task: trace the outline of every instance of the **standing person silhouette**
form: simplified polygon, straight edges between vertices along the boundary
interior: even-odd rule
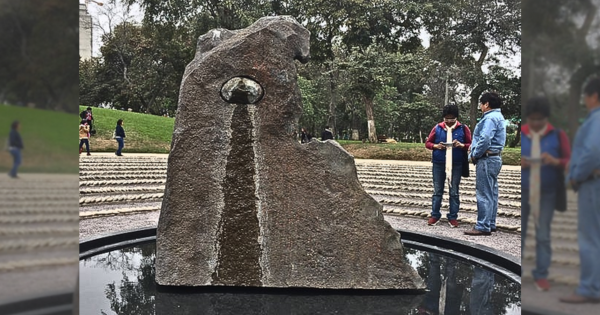
[[[321,141],[329,140],[333,140],[333,135],[330,129],[329,130],[329,126],[326,126],[324,131],[322,132],[321,137]]]
[[[11,130],[9,134],[8,149],[13,157],[13,166],[9,173],[10,177],[15,179],[19,178],[17,174],[18,168],[21,164],[22,160],[21,152],[24,148],[23,142],[21,136],[19,132],[21,126],[19,121],[14,121],[11,125]]]
[[[90,146],[89,144],[90,128],[86,120],[82,120],[80,125],[79,126],[79,137],[80,141],[79,146],[79,154],[81,154],[83,150],[83,145],[87,146],[86,147],[87,155],[90,156]]]
[[[465,231],[464,234],[474,236],[491,235],[491,232],[496,232],[496,219],[498,207],[498,178],[502,165],[501,153],[504,147],[506,140],[506,134],[505,121],[501,111],[502,102],[498,94],[491,92],[481,95],[479,108],[483,112],[483,116],[475,128],[469,158],[476,166],[476,188],[477,210],[477,221],[472,230]]]
[[[432,168],[434,192],[432,198],[432,209],[431,216],[426,223],[431,226],[437,224],[441,217],[441,212],[440,212],[446,179],[449,179],[450,186],[449,193],[450,197],[449,212],[447,215],[449,227],[459,227],[457,219],[460,206],[459,187],[463,171],[463,161],[465,161],[467,152],[471,144],[471,132],[467,125],[462,124],[457,120],[459,116],[459,110],[457,105],[445,105],[442,111],[443,122],[439,123],[433,128],[426,141],[426,148],[432,151]],[[448,147],[443,143],[449,143]]]
[[[569,161],[571,154],[570,146],[568,138],[564,131],[557,129],[547,121],[551,114],[550,103],[545,97],[536,97],[529,100],[526,105],[525,112],[527,123],[522,126],[522,156],[521,160],[522,174],[521,188],[522,194],[522,225],[521,250],[524,250],[528,227],[529,216],[532,212],[535,223],[536,255],[536,268],[532,271],[536,288],[541,291],[546,291],[550,289],[550,284],[547,279],[552,256],[551,241],[551,225],[559,194],[561,188],[564,197],[565,192],[563,183],[564,179],[562,175]]]
[[[124,147],[124,138],[126,137],[124,129],[122,125],[123,125],[123,119],[119,119],[116,126],[115,133],[115,138],[118,144],[118,149],[115,154],[118,156],[122,156],[122,150]]]
[[[583,91],[585,104],[588,110],[589,114],[585,121],[578,131],[574,140],[572,154],[567,179],[572,187],[578,192],[578,238],[581,271],[579,285],[571,296],[560,298],[561,303],[600,303],[600,273],[598,267],[600,256],[600,146],[598,142],[598,135],[600,135],[600,77],[596,77],[589,80]]]

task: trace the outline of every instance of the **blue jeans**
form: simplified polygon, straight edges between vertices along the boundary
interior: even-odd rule
[[[600,196],[598,193],[600,190],[600,178],[583,183],[579,188],[578,193],[578,239],[581,270],[579,286],[576,291],[579,295],[592,298],[600,298],[600,272],[598,268],[598,260],[600,256]]]
[[[14,148],[10,149],[10,152],[13,157],[13,166],[9,173],[10,177],[16,177],[17,175],[17,170],[20,165],[21,165],[22,159],[21,154],[21,150],[17,148]]]
[[[439,314],[440,299],[442,284],[441,271],[443,273],[446,280],[445,305],[445,315],[449,315],[460,314],[460,305],[461,307],[460,299],[464,290],[463,286],[457,283],[457,261],[453,259],[445,259],[439,255],[434,253],[428,253],[429,259],[429,267],[427,281],[427,288],[429,291],[424,295],[423,302],[423,306],[429,311],[435,314]]]
[[[532,273],[535,280],[544,279],[548,278],[548,270],[550,266],[552,253],[551,246],[551,224],[553,217],[555,206],[555,192],[542,192],[540,199],[540,205],[539,224],[536,228],[535,234],[536,238],[536,267]],[[522,235],[521,240],[522,258],[527,232],[527,227],[531,209],[529,203],[529,197],[530,195],[528,190],[522,190]]]
[[[492,293],[494,290],[494,273],[483,268],[475,266],[473,270],[473,274],[470,298],[470,310],[472,315],[490,315],[494,314],[494,310],[492,302]]]
[[[476,169],[476,181],[477,217],[477,222],[474,229],[485,232],[490,232],[491,230],[496,228],[496,219],[498,207],[498,178],[502,165],[502,159],[498,156],[493,156],[489,157],[485,157],[477,160]]]
[[[431,216],[440,220],[441,216],[440,211],[444,189],[446,185],[445,164],[433,163],[433,169],[432,171],[433,175],[434,191],[432,199],[432,209]],[[462,164],[455,164],[453,166],[450,193],[449,212],[447,215],[448,220],[457,220],[460,205],[459,192],[459,188],[462,171]]]
[[[121,155],[121,152],[124,147],[124,139],[122,138],[116,138],[116,139],[118,143],[118,149],[116,153],[117,155]]]

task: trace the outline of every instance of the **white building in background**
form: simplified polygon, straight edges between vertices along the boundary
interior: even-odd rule
[[[92,54],[92,18],[87,9],[87,5],[84,3],[79,3],[79,55],[82,60],[86,60],[91,58]]]

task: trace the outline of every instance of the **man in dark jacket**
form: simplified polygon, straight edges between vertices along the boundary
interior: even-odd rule
[[[333,140],[333,135],[330,129],[329,130],[329,126],[326,126],[324,131],[322,132],[321,139],[322,141],[329,140]]]
[[[88,126],[89,124],[90,133],[92,133],[93,127],[93,120],[92,108],[90,107],[87,108],[86,119]]]
[[[20,124],[18,121],[14,121],[11,126],[11,130],[9,135],[9,139],[8,148],[9,151],[13,157],[13,167],[9,173],[10,178],[18,178],[17,174],[17,170],[21,163],[21,151],[24,147],[23,144],[22,139],[19,133],[20,128]]]
[[[123,120],[119,119],[117,123],[117,124],[115,132],[115,137],[118,143],[118,149],[115,154],[118,156],[122,156],[121,152],[124,146],[125,131],[124,130],[122,126],[123,124]]]

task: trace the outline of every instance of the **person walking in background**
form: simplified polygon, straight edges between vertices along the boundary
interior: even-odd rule
[[[506,141],[506,136],[505,121],[500,109],[502,102],[498,94],[491,92],[482,94],[479,107],[484,115],[476,126],[474,131],[469,160],[476,165],[476,178],[477,222],[473,229],[463,233],[474,236],[489,235],[496,230],[496,220],[498,205],[498,178],[502,165],[501,153]]]
[[[11,125],[11,130],[9,134],[8,149],[13,157],[13,166],[8,175],[12,178],[18,178],[17,174],[18,168],[21,164],[22,160],[21,152],[24,148],[23,142],[20,133],[19,134],[20,128],[20,121],[14,121]]]
[[[83,145],[85,144],[88,157],[89,155],[90,157],[89,136],[89,125],[88,125],[86,120],[82,120],[80,125],[79,126],[79,137],[80,141],[79,146],[79,153],[80,155],[83,149]]]
[[[312,138],[312,135],[307,132],[305,128],[302,128],[301,131],[301,143],[309,143]]]
[[[547,279],[552,256],[551,243],[551,227],[554,211],[557,205],[557,196],[565,197],[564,178],[563,174],[571,155],[569,140],[565,132],[557,129],[548,122],[551,112],[549,101],[544,97],[537,97],[529,100],[526,105],[525,112],[527,123],[522,126],[522,157],[521,161],[522,173],[521,189],[522,193],[522,227],[521,250],[524,250],[527,233],[529,216],[532,212],[535,223],[536,253],[536,267],[533,271],[533,276],[537,290],[546,291],[550,289],[550,284]]]
[[[126,137],[124,129],[122,125],[123,125],[123,119],[119,119],[116,126],[115,133],[115,138],[118,144],[118,149],[115,154],[118,156],[122,156],[122,150],[124,147],[124,138]]]
[[[93,127],[93,120],[94,120],[92,112],[92,108],[90,107],[87,108],[86,119],[87,123],[89,127],[90,133],[92,133]]]
[[[463,163],[466,159],[467,151],[471,144],[471,131],[467,126],[462,124],[457,120],[459,116],[459,110],[457,105],[445,105],[442,112],[443,121],[435,126],[428,137],[425,145],[427,149],[432,150],[433,177],[434,191],[432,199],[432,209],[431,216],[426,223],[429,225],[436,225],[442,216],[440,211],[446,179],[448,179],[450,200],[449,212],[447,215],[448,222],[451,227],[459,227],[457,219],[460,206],[459,187],[463,169]],[[447,146],[443,143],[448,143],[453,144]]]
[[[321,141],[329,140],[333,140],[333,134],[329,128],[329,126],[326,126],[324,131],[322,132],[321,137]]]
[[[580,284],[571,296],[560,298],[560,301],[567,303],[600,303],[600,273],[598,267],[598,260],[600,256],[600,148],[598,140],[600,133],[600,77],[596,77],[589,80],[586,84],[583,91],[585,104],[589,112],[588,117],[578,131],[575,138],[567,179],[570,184],[578,193],[578,238],[580,261]]]

